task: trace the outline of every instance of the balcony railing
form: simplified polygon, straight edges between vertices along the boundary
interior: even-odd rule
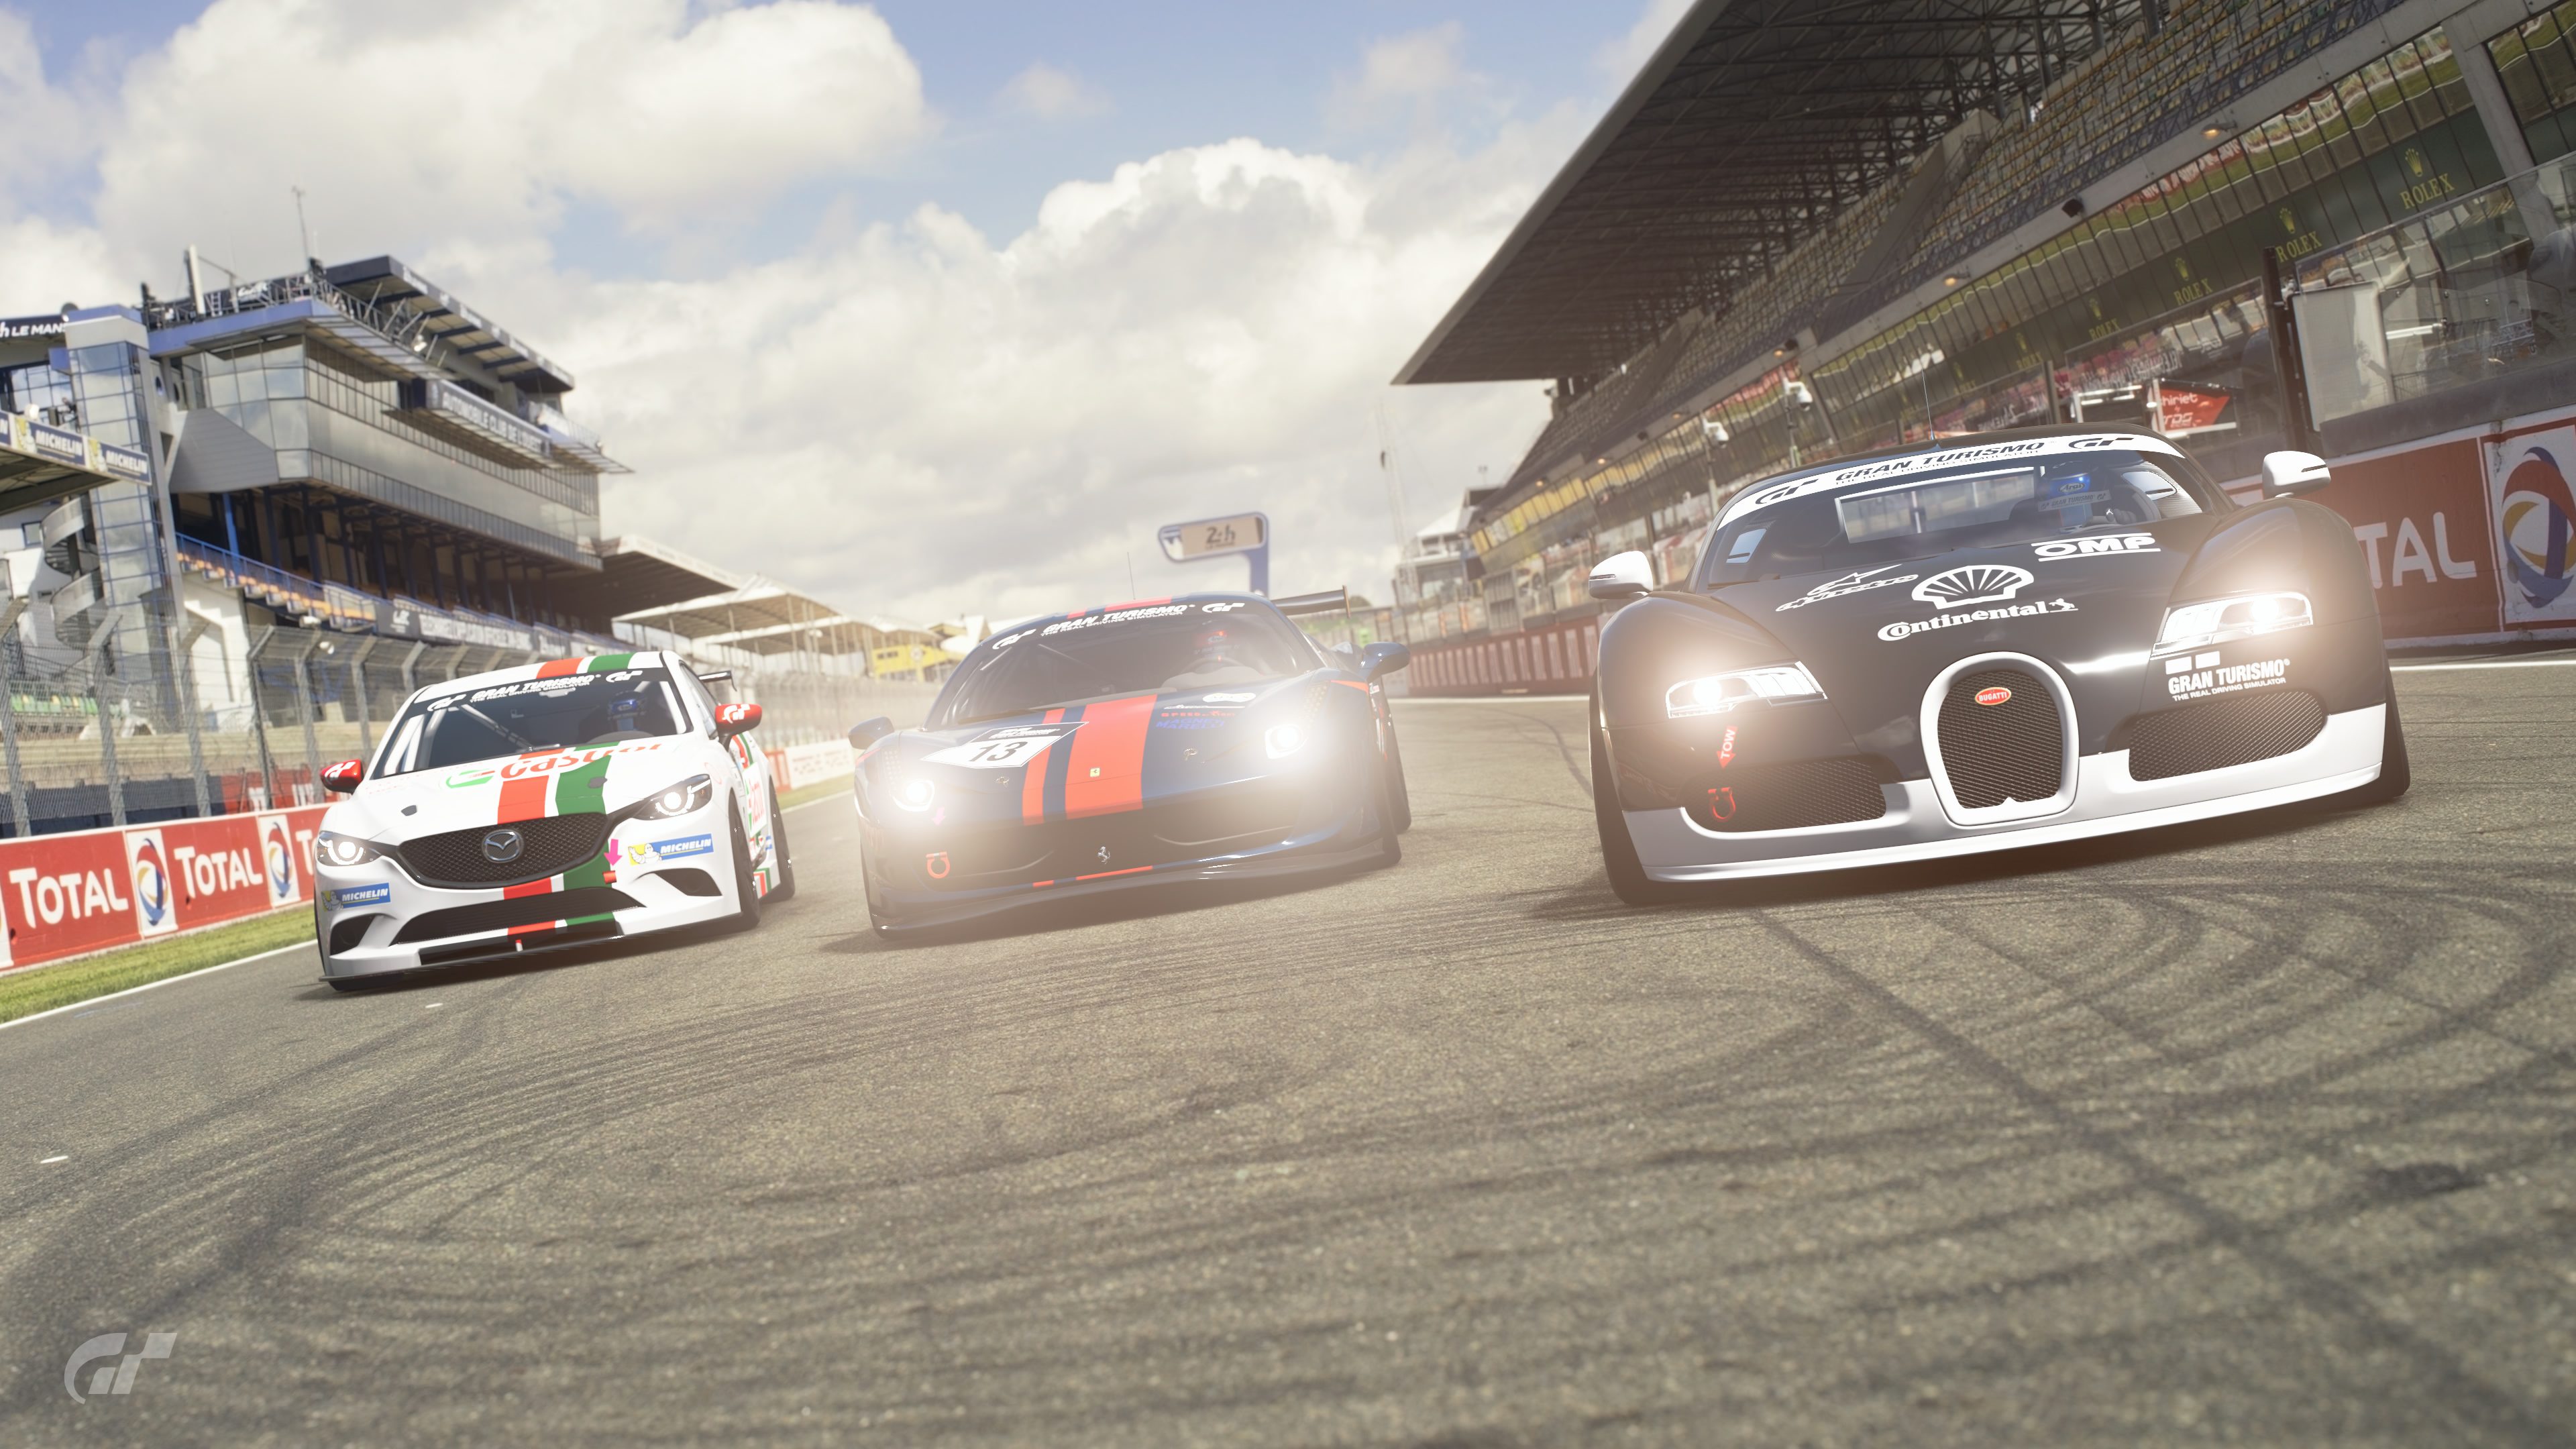
[[[2301,260],[2294,303],[2311,419],[2334,441],[2367,445],[2373,417],[2420,413],[2411,403],[2469,417],[2501,416],[2481,393],[2507,402],[2534,388],[2555,397],[2576,367],[2576,156],[2569,156],[2462,197],[2453,203]]]

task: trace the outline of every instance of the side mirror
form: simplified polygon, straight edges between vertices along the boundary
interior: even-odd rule
[[[1607,602],[1622,602],[1644,597],[1653,590],[1652,566],[1645,552],[1632,550],[1613,555],[1597,564],[1588,576],[1587,589],[1591,598]]]
[[[762,707],[756,704],[724,704],[718,706],[716,712],[716,730],[718,738],[732,738],[749,732],[758,727],[762,716]]]
[[[2265,455],[2261,467],[2263,497],[2276,498],[2317,491],[2331,481],[2331,472],[2323,460],[2314,454],[2296,451],[2276,451]]]
[[[1400,642],[1386,641],[1369,645],[1359,656],[1358,668],[1363,677],[1373,681],[1385,675],[1404,670],[1409,666],[1410,654],[1408,646]]]
[[[864,750],[896,731],[890,718],[880,716],[862,722],[850,728],[847,737],[853,749]]]
[[[346,795],[354,792],[364,778],[363,760],[349,759],[325,767],[320,774],[320,782],[325,790],[331,793]]]

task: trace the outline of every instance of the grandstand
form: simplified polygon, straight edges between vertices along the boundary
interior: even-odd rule
[[[186,296],[0,320],[0,574],[8,586],[0,636],[0,836],[117,825],[316,803],[321,766],[366,751],[406,694],[425,684],[535,659],[629,649],[648,636],[636,612],[725,594],[747,599],[757,583],[643,538],[600,536],[600,477],[627,470],[563,410],[571,373],[399,259],[380,257],[211,287],[191,251]],[[736,671],[737,697],[762,700],[779,741],[840,736],[883,631],[834,626],[831,607],[771,588],[759,629],[719,638],[657,637]]]
[[[1607,553],[1643,547],[1668,577],[1688,565],[1715,506],[1754,477],[1863,449],[2052,420],[2160,425],[2222,479],[2248,479],[2266,450],[2308,446],[2345,461],[2325,502],[2344,508],[2366,540],[2446,539],[2435,587],[2405,592],[2411,556],[2392,551],[2382,609],[2397,637],[2499,637],[2576,619],[2513,606],[2511,546],[2488,505],[2475,444],[2418,459],[2448,480],[2411,491],[2391,450],[2438,447],[2480,423],[2494,445],[2576,409],[2560,296],[2576,282],[2576,7],[2529,0],[2105,0],[1907,0],[1823,8],[1784,0],[1700,0],[1395,379],[1400,385],[1527,378],[1549,383],[1553,415],[1517,469],[1472,515],[1470,541],[1488,638],[1590,620],[1581,575]],[[2312,316],[2332,336],[2363,335],[2363,380],[2345,352],[2299,372],[2274,347]],[[2297,297],[2266,296],[2267,264]]]

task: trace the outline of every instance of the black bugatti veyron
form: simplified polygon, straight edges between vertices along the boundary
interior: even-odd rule
[[[1591,735],[1598,832],[1611,884],[1628,901],[1664,899],[1683,883],[1883,864],[2068,840],[2332,796],[2391,799],[2408,788],[2408,766],[2371,583],[2350,527],[2331,510],[2296,497],[2329,479],[2313,455],[2277,452],[2265,460],[2262,500],[2238,507],[2164,436],[2074,426],[1991,434],[1847,459],[1766,480],[1742,491],[1719,513],[1691,577],[1655,589],[1642,553],[1613,556],[1591,574],[1592,596],[1623,605],[1602,629]]]

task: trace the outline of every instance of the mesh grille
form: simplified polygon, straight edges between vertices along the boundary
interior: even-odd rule
[[[601,914],[634,907],[636,903],[621,891],[607,887],[587,887],[540,895],[534,895],[424,913],[406,923],[396,938],[397,945]]]
[[[1937,724],[1942,763],[1956,801],[1967,809],[1989,809],[2011,802],[2038,802],[2054,797],[2063,786],[2064,726],[2053,691],[2027,670],[2006,667],[1968,672],[1954,680],[1940,708]],[[1979,694],[1998,689],[2009,691],[2009,697],[1994,705],[1978,704]]]
[[[1885,814],[1886,804],[1876,765],[1867,757],[1841,757],[1730,770],[1722,777],[1725,783],[1708,788],[1691,810],[1701,826],[1727,833],[1805,828],[1878,819]]]
[[[928,859],[922,856],[923,881],[933,889],[959,890],[1051,879],[1068,880],[1083,875],[1140,866],[1171,864],[1280,842],[1296,832],[1303,801],[1288,790],[1253,788],[1226,792],[1214,797],[1156,803],[1140,810],[1074,820],[991,826],[938,837],[924,844],[940,846],[947,874],[930,877]]]
[[[488,887],[522,883],[557,875],[599,854],[604,844],[609,824],[604,814],[584,813],[514,822],[509,826],[481,826],[422,837],[399,847],[404,866],[424,885],[451,887]],[[524,839],[519,855],[508,863],[495,863],[484,857],[484,840],[494,829],[517,828]]]
[[[2138,720],[2131,741],[2129,768],[2133,779],[2162,779],[2277,757],[2304,747],[2318,736],[2327,721],[2321,698],[2309,692],[2276,688],[2149,714]]]

